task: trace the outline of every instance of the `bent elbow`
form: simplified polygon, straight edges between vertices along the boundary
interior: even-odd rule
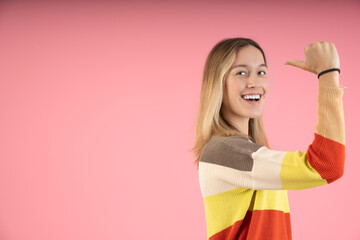
[[[340,167],[342,168],[338,168],[332,171],[332,174],[328,175],[330,176],[326,178],[327,182],[330,183],[331,183],[341,178],[344,174],[344,167]]]
[[[308,152],[308,159],[310,164],[320,175],[324,179],[329,183],[333,182],[342,177],[344,173],[345,157],[345,146],[341,144],[334,144],[330,147],[325,145],[320,151],[319,148],[313,148],[313,146],[310,146]]]

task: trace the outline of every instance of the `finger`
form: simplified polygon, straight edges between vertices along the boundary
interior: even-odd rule
[[[285,60],[284,64],[289,65],[300,68],[304,70],[306,70],[305,63],[305,62],[297,60],[291,59],[290,59],[286,61]]]

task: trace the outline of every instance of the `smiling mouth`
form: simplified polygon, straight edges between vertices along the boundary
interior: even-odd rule
[[[245,100],[248,101],[255,102],[259,101],[261,99],[261,95],[259,94],[254,94],[250,95],[244,95],[240,96]]]

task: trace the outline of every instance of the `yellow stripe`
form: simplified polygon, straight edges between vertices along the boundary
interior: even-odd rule
[[[327,184],[327,181],[321,178],[320,174],[314,169],[310,165],[307,160],[307,154],[299,151],[294,152],[288,152],[285,154],[280,173],[280,177],[282,182],[283,189],[303,189],[315,187],[320,186]]]
[[[237,221],[244,219],[246,213],[249,208],[254,190],[239,187],[235,189],[222,193],[210,196],[204,198],[204,202],[206,217],[207,229],[207,233],[209,237],[215,234],[232,225]]]
[[[251,210],[274,210],[283,211],[284,213],[288,213],[290,212],[289,208],[287,192],[286,190],[258,190],[254,192],[256,196],[250,207]]]
[[[209,237],[231,226],[236,222],[244,219],[245,215],[248,210],[278,210],[287,213],[289,212],[289,207],[288,202],[287,191],[283,190],[253,190],[239,187],[230,191],[210,196],[204,198],[204,202],[207,226],[207,233]]]

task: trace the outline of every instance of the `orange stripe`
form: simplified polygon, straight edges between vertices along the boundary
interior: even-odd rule
[[[242,232],[240,229],[242,225],[243,221],[244,220],[242,220],[235,222],[233,225],[210,237],[209,240],[232,240],[239,239],[243,239],[245,238],[240,238],[240,233]]]
[[[342,176],[344,171],[345,153],[345,146],[342,144],[332,140],[324,137],[316,133],[315,132],[315,137],[313,143],[309,147],[307,152],[309,164],[319,173],[322,178],[327,180],[328,184],[336,180]]]
[[[252,212],[248,211],[244,219],[236,222],[231,226],[216,234],[209,238],[209,240],[233,240],[256,239],[275,239],[290,240],[292,239],[291,232],[290,214],[275,210],[255,210]]]
[[[251,223],[248,234],[247,239],[272,239],[291,240],[292,238],[291,231],[290,214],[275,210],[255,210],[252,215]]]

